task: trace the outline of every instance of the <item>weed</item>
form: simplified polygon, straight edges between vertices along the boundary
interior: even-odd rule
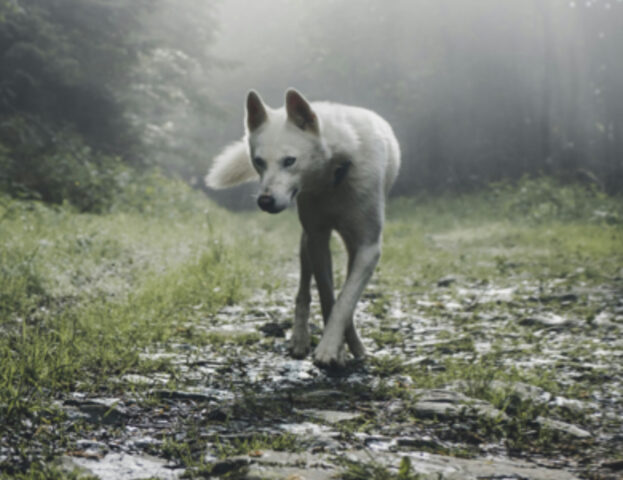
[[[399,357],[382,356],[380,357],[372,357],[370,360],[374,368],[373,372],[381,378],[387,378],[393,375],[404,373],[407,369],[404,364],[404,360]]]
[[[218,442],[218,453],[219,457],[224,458],[237,455],[246,455],[250,453],[259,452],[263,450],[269,450],[295,452],[299,452],[303,450],[299,440],[294,434],[287,433],[273,435],[269,434],[255,434],[249,437]]]
[[[390,330],[381,329],[370,332],[370,337],[374,339],[379,347],[392,346],[397,346],[402,344],[404,340],[403,335],[397,332]]]
[[[409,457],[403,457],[398,468],[396,474],[384,466],[374,462],[366,463],[343,460],[343,464],[347,469],[339,474],[338,478],[342,480],[367,480],[371,479],[380,480],[417,480],[421,478],[421,475],[413,473],[411,463]]]

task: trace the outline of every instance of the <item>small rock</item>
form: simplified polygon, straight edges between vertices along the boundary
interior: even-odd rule
[[[442,278],[437,281],[437,287],[444,288],[444,287],[448,287],[457,281],[456,277],[451,275],[449,275]]]
[[[441,402],[436,402],[418,401],[414,407],[414,413],[417,417],[424,418],[452,418],[457,417],[460,413],[460,409],[456,404]]]
[[[157,478],[163,480],[174,480],[179,479],[184,470],[179,469],[173,469],[169,467],[166,461],[155,457],[143,455],[134,455],[115,453],[110,453],[103,458],[98,460],[87,459],[85,458],[65,457],[62,459],[63,467],[69,471],[73,470],[77,467],[82,469],[83,473],[98,477],[102,480],[131,480],[141,478]]]
[[[338,432],[332,430],[327,426],[309,422],[301,422],[299,423],[283,423],[276,426],[281,430],[296,435],[304,435],[308,437],[334,438],[339,436]]]
[[[263,465],[251,465],[243,479],[250,480],[256,480],[260,479],[265,480],[330,480],[335,479],[336,470],[313,469],[307,468],[303,469],[295,467],[283,467]]]
[[[552,394],[539,387],[522,382],[515,382],[511,383],[495,380],[490,383],[490,387],[495,390],[500,390],[507,391],[512,395],[516,396],[523,401],[531,401],[537,404],[541,404],[546,403],[552,399]]]
[[[205,416],[206,419],[209,420],[218,422],[222,422],[226,421],[230,414],[230,413],[225,410],[221,408],[217,408],[208,412]]]
[[[84,415],[86,420],[93,423],[114,424],[122,424],[127,420],[128,416],[127,410],[119,399],[113,398],[95,398],[83,401],[72,399],[65,401],[65,405],[75,407]]]
[[[352,412],[348,412],[329,410],[325,410],[308,409],[299,411],[301,414],[315,418],[331,425],[346,421],[347,421],[362,417],[361,413]]]
[[[315,390],[302,393],[300,396],[295,396],[294,398],[297,402],[306,403],[321,403],[329,401],[333,401],[344,398],[347,396],[346,392],[338,390]]]
[[[443,418],[450,419],[458,417],[465,414],[471,414],[478,416],[494,419],[508,420],[508,416],[503,412],[495,408],[489,403],[482,400],[473,399],[456,392],[441,390],[428,390],[420,393],[419,397],[413,408],[413,413],[417,416],[423,418]]]
[[[451,480],[504,479],[557,480],[578,480],[575,475],[564,470],[546,468],[524,461],[491,457],[479,459],[468,459],[418,452],[401,453],[383,452],[376,451],[374,457],[374,462],[389,468],[394,468],[401,464],[402,459],[407,456],[411,465],[412,472],[420,478],[428,480],[438,479]],[[347,451],[343,456],[356,463],[369,464],[371,459],[368,451]]]
[[[585,411],[590,408],[598,409],[597,405],[588,403],[577,399],[570,399],[561,396],[557,396],[551,401],[554,405],[565,409],[570,412],[577,414]]]
[[[274,337],[281,338],[285,337],[285,333],[287,329],[291,328],[293,322],[268,322],[257,328],[268,337]]]
[[[146,386],[165,385],[170,379],[170,375],[161,373],[150,376],[135,374],[128,374],[124,375],[119,379],[121,383],[128,383],[138,385],[148,385]]]
[[[619,471],[623,470],[623,459],[618,459],[620,460],[608,461],[602,463],[602,466],[611,470],[618,471]]]
[[[164,399],[177,400],[189,400],[201,402],[209,402],[218,400],[218,398],[212,395],[204,393],[198,392],[177,391],[173,390],[153,390],[152,393],[154,395]]]
[[[396,438],[395,442],[398,447],[408,447],[420,449],[423,448],[434,449],[436,450],[444,447],[427,435],[422,437],[400,437]]]
[[[558,301],[563,303],[567,303],[576,302],[578,299],[578,295],[569,291],[568,293],[547,295],[543,295],[539,297],[530,297],[530,300],[534,300],[539,301],[546,303],[547,302]]]
[[[572,325],[573,323],[570,319],[551,313],[545,313],[537,315],[531,317],[527,317],[518,322],[522,325],[527,326],[539,326],[549,328],[560,328]]]
[[[129,444],[131,447],[136,448],[143,450],[147,450],[147,449],[152,447],[161,445],[162,441],[158,439],[152,437],[148,435],[142,436],[135,438],[130,439]]]
[[[580,439],[590,438],[592,436],[591,433],[576,426],[568,423],[543,417],[537,417],[536,422],[541,425],[551,429],[571,436]]]
[[[243,457],[235,457],[233,458],[227,458],[223,460],[218,461],[212,465],[211,474],[218,476],[224,475],[228,473],[240,470],[249,465],[251,459]]]
[[[315,454],[305,452],[297,453],[263,450],[261,456],[256,457],[247,455],[233,457],[227,460],[241,462],[241,466],[248,466],[243,476],[235,478],[248,479],[268,479],[281,480],[285,479],[324,480],[335,478],[338,468],[330,461],[330,457],[325,453]]]

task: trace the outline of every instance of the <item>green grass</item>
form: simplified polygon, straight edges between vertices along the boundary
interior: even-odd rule
[[[440,199],[441,205],[429,199],[418,206],[399,202],[391,205],[380,271],[383,279],[399,280],[404,286],[428,288],[433,283],[449,274],[463,277],[469,280],[502,281],[514,280],[521,275],[541,274],[562,279],[566,285],[579,281],[600,282],[617,277],[623,264],[623,229],[621,224],[609,224],[596,219],[579,218],[565,221],[554,218],[537,223],[521,216],[505,216],[504,211],[499,211],[493,206],[474,211],[466,217],[461,217],[462,204],[473,200],[467,199]],[[440,210],[439,217],[431,216],[431,211]],[[411,218],[404,212],[413,209]],[[454,207],[458,207],[456,213],[450,213]]]
[[[276,274],[269,266],[271,260],[267,230],[281,227],[261,224],[255,216],[226,214],[201,194],[183,190],[172,205],[161,205],[159,212],[143,212],[134,207],[104,215],[78,214],[68,207],[49,207],[39,203],[3,199],[0,203],[0,331],[0,423],[18,425],[21,419],[42,413],[59,393],[71,390],[96,390],[112,377],[142,369],[139,353],[149,346],[183,337],[187,330],[223,306],[235,303],[255,289],[274,286]],[[222,343],[224,338],[202,339]]]
[[[37,464],[33,464],[28,470],[22,473],[17,473],[11,476],[3,475],[0,471],[0,479],[23,480],[94,480],[98,480],[99,477],[88,475],[78,470],[71,472],[67,472],[67,469],[53,465],[48,465],[44,466]]]
[[[28,464],[28,442],[59,415],[53,401],[72,391],[103,394],[123,387],[113,381],[125,374],[175,370],[166,360],[155,360],[139,355],[176,342],[225,348],[262,342],[262,335],[251,332],[207,332],[200,327],[223,306],[240,303],[254,291],[269,295],[284,288],[283,272],[296,267],[299,227],[292,211],[280,216],[225,212],[201,194],[161,179],[151,185],[130,187],[106,215],[79,214],[69,206],[54,207],[0,196],[0,422],[11,439],[21,439],[25,462],[21,478],[55,478],[56,472]],[[398,374],[410,376],[417,388],[439,388],[463,380],[466,394],[489,401],[512,416],[514,423],[502,434],[499,425],[482,425],[484,435],[496,430],[514,447],[548,443],[547,429],[530,438],[533,418],[543,413],[540,405],[509,399],[508,392],[491,388],[491,381],[523,382],[574,398],[581,398],[590,387],[591,377],[567,386],[557,382],[556,372],[536,367],[528,369],[502,368],[496,361],[496,344],[489,354],[479,355],[470,327],[482,315],[514,315],[531,305],[463,303],[463,315],[455,315],[445,308],[449,300],[461,301],[459,286],[479,285],[483,288],[521,287],[525,281],[546,293],[565,293],[577,287],[621,286],[623,274],[623,200],[577,186],[560,186],[546,179],[525,180],[515,187],[499,185],[485,191],[460,197],[402,198],[389,201],[382,259],[366,297],[368,313],[380,320],[381,328],[366,334],[381,347],[404,346],[405,337],[392,329],[392,310],[398,297],[402,310],[450,319],[461,333],[442,331],[437,337],[444,341],[425,353],[438,362],[437,368],[405,364],[400,356],[371,359],[371,371],[383,378]],[[554,299],[548,305],[554,311],[591,323],[602,308],[579,294],[579,300],[570,304]],[[351,465],[347,478],[363,478],[373,471],[388,478],[412,478],[406,464],[401,477],[369,465]],[[410,386],[381,382],[373,398],[409,397]],[[344,281],[344,253],[338,242],[334,242],[336,283]],[[227,445],[240,453],[255,448],[277,448],[272,439],[260,438],[248,445]],[[542,345],[525,328],[516,344]],[[167,448],[178,457],[189,456],[183,444],[171,443]],[[580,356],[590,352],[591,345],[567,345]],[[458,280],[444,288],[437,287],[438,280],[450,275]],[[293,439],[284,437],[283,448],[290,449]],[[520,335],[511,324],[506,333]]]

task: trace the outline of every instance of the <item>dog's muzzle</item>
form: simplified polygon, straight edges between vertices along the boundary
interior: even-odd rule
[[[271,195],[263,194],[258,197],[257,202],[259,207],[264,211],[274,214],[281,212],[284,209],[279,207],[276,204],[275,198]]]

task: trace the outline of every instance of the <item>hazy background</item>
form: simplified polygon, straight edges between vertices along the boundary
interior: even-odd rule
[[[35,196],[54,202],[70,201],[85,210],[106,209],[106,196],[133,173],[156,166],[199,187],[211,159],[226,144],[242,136],[243,101],[248,88],[257,89],[271,106],[281,106],[285,89],[293,85],[312,100],[329,100],[372,108],[391,121],[403,149],[403,167],[394,194],[473,190],[494,181],[543,174],[591,183],[610,192],[622,191],[623,181],[623,2],[619,0],[570,1],[566,0],[254,0],[0,0],[0,184],[14,195]],[[219,196],[232,206],[250,204],[249,190],[237,189]]]

